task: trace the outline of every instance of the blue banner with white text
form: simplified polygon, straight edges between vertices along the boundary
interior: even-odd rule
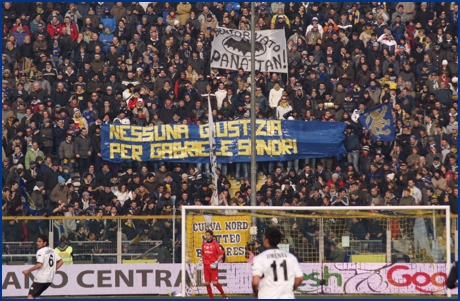
[[[106,161],[116,163],[135,161],[140,161],[144,162],[161,160],[170,162],[199,163],[210,163],[208,125],[163,125],[151,127],[146,127],[117,124],[101,125],[102,133],[102,158]],[[311,158],[320,158],[336,156],[340,157],[347,153],[343,144],[346,123],[311,121],[313,122],[295,121],[286,121],[258,119],[256,123],[256,141],[257,161],[280,161]],[[250,162],[251,148],[251,126],[249,120],[215,122],[216,151],[218,163],[245,162]]]

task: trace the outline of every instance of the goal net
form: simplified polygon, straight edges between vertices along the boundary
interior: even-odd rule
[[[182,208],[181,238],[182,266],[182,296],[206,294],[200,257],[206,229],[213,230],[216,239],[225,250],[225,261],[219,264],[219,280],[227,294],[252,294],[251,262],[263,249],[263,234],[270,227],[277,227],[284,237],[278,247],[295,255],[300,263],[304,274],[304,280],[296,294],[328,294],[332,295],[347,294],[393,294],[397,295],[442,294],[450,295],[450,291],[444,287],[451,264],[451,227],[450,210],[448,206],[388,207],[253,207],[186,206]]]

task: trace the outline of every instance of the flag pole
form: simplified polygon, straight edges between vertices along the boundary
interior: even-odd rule
[[[210,97],[212,95],[208,92],[208,104],[209,126],[209,146],[210,162],[210,166],[213,180],[212,183],[214,186],[214,191],[211,200],[211,204],[215,206],[218,205],[218,182],[216,169],[217,169],[216,145],[215,136],[215,126],[212,113],[212,109]]]
[[[256,107],[255,98],[255,92],[256,88],[255,79],[255,23],[255,2],[251,2],[251,78],[251,141],[251,205],[256,207],[256,194],[257,174],[256,151],[256,132],[255,130],[256,126],[255,105]],[[255,227],[255,220],[253,220],[253,224]]]

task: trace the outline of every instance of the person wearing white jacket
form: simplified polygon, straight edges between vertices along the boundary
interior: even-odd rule
[[[128,84],[126,89],[123,91],[122,96],[124,100],[128,103],[129,100],[133,97],[134,97],[134,91],[133,93],[135,86],[132,84]]]
[[[322,25],[318,23],[318,19],[317,17],[313,17],[312,20],[312,24],[309,25],[306,30],[306,34],[313,29],[314,25],[317,25],[318,29],[318,31],[322,37],[323,35],[324,30]]]
[[[272,115],[272,116],[276,117],[276,109],[280,100],[282,96],[282,92],[285,90],[282,88],[281,89],[279,82],[277,82],[273,85],[275,86],[270,90],[269,95],[269,105],[271,109]]]
[[[287,101],[287,97],[283,96],[279,105],[276,110],[276,119],[283,120],[287,120],[284,117],[285,114],[292,111],[293,110],[289,103]]]
[[[222,106],[223,101],[225,98],[227,94],[227,89],[226,91],[225,87],[223,83],[220,83],[217,91],[214,93],[216,98],[217,104],[217,109],[220,110]]]
[[[387,31],[379,37],[377,41],[379,43],[383,45],[388,47],[388,49],[391,53],[395,53],[396,49],[397,43],[389,30],[385,30]]]

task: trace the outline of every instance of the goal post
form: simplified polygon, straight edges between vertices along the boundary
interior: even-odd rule
[[[376,206],[328,207],[208,206],[183,206],[181,213],[181,297],[206,293],[200,261],[201,247],[207,229],[213,230],[216,239],[225,249],[226,261],[219,265],[219,277],[225,282],[224,289],[227,294],[251,294],[251,259],[261,251],[258,244],[263,245],[263,233],[269,227],[277,227],[283,233],[283,240],[279,247],[294,254],[298,258],[304,273],[304,281],[297,291],[296,294],[328,294],[332,295],[347,294],[387,294],[406,295],[429,294],[444,294],[450,297],[452,292],[444,286],[451,266],[451,214],[449,206]]]

